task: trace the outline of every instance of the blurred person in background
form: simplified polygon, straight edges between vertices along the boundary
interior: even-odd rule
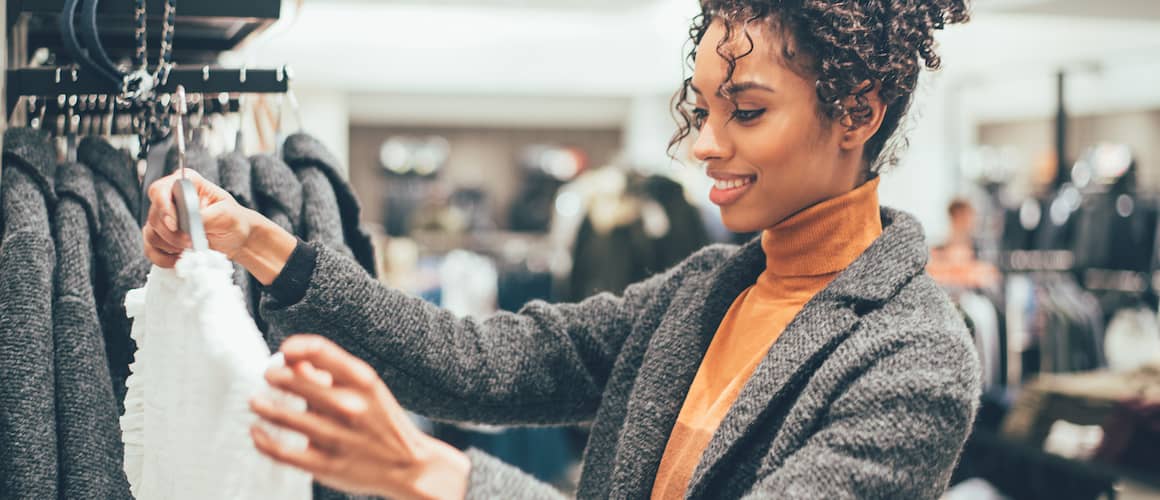
[[[289,338],[281,348],[288,366],[267,372],[270,384],[307,399],[309,410],[296,413],[256,399],[251,407],[264,421],[308,436],[306,449],[286,448],[255,425],[252,438],[263,454],[310,472],[320,482],[346,491],[402,498],[552,498],[560,493],[476,450],[462,452],[418,431],[402,407],[441,420],[507,425],[592,425],[578,492],[579,498],[937,498],[943,493],[975,415],[979,392],[979,362],[960,314],[924,271],[928,253],[921,227],[912,216],[878,205],[879,171],[897,161],[900,124],[907,115],[921,71],[940,67],[934,36],[943,26],[968,20],[966,0],[805,0],[801,1],[705,0],[690,32],[695,69],[676,97],[680,129],[672,144],[693,138],[693,153],[716,183],[710,195],[730,231],[761,233],[745,246],[709,246],[668,271],[628,287],[622,295],[602,294],[574,304],[531,303],[518,313],[499,313],[485,320],[463,319],[376,282],[348,259],[319,244],[304,242],[236,203],[225,191],[197,177],[209,245],[245,267],[267,287],[262,315],[283,330],[313,333]],[[177,231],[170,177],[151,186],[152,208],[144,231],[149,258],[160,267],[173,267],[189,238]]]
[[[997,286],[1000,279],[1000,273],[994,265],[978,260],[975,239],[977,224],[977,211],[969,201],[963,198],[956,198],[948,205],[948,212],[950,232],[945,243],[932,249],[927,271],[933,279],[944,285],[964,289],[982,289]]]

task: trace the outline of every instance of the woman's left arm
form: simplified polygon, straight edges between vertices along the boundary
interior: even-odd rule
[[[974,421],[980,393],[977,356],[968,342],[948,342],[947,336],[927,335],[925,342],[912,337],[909,344],[879,359],[852,382],[830,407],[820,428],[799,451],[790,456],[774,471],[757,483],[745,498],[886,498],[937,499],[942,495]]]
[[[288,447],[272,438],[259,424],[252,427],[251,436],[257,449],[274,460],[309,472],[319,482],[341,491],[400,499],[508,498],[522,500],[563,499],[559,491],[514,468],[474,450],[464,453],[420,431],[371,367],[326,338],[314,335],[298,335],[288,339],[281,348],[287,365],[268,370],[265,378],[271,386],[303,398],[307,404],[305,412],[283,407],[263,399],[251,400],[251,409],[266,423],[303,434],[309,442],[304,448]]]

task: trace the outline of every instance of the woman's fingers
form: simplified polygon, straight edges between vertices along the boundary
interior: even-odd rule
[[[292,450],[278,442],[256,424],[251,429],[251,436],[256,448],[262,453],[279,462],[301,469],[314,475],[326,474],[335,460],[323,451],[313,446],[309,446],[302,450]]]
[[[264,399],[256,398],[250,402],[251,409],[261,418],[276,426],[298,432],[306,436],[310,443],[318,448],[332,452],[338,452],[347,444],[358,440],[357,436],[337,423],[313,413],[296,411],[279,407]]]
[[[272,386],[303,398],[311,409],[339,419],[345,424],[359,425],[364,422],[371,406],[366,398],[354,390],[324,384],[316,377],[304,376],[287,367],[272,368],[266,372],[266,380]]]
[[[170,175],[153,183],[148,190],[151,205],[148,217],[148,226],[151,226],[159,237],[171,246],[183,248],[189,245],[188,236],[183,234],[179,230],[176,217],[176,210],[173,200],[173,186],[177,179]]]
[[[286,340],[279,350],[284,354],[287,365],[291,366],[303,362],[309,362],[311,366],[329,373],[333,376],[335,384],[362,390],[375,388],[382,383],[374,370],[362,360],[350,354],[329,339],[316,335],[295,335]]]
[[[150,246],[146,246],[145,253],[150,262],[162,268],[167,268],[167,269],[175,267],[178,257],[179,256],[164,253]]]
[[[150,246],[164,254],[177,256],[182,252],[181,248],[170,243],[159,235],[155,227],[151,225],[148,225],[143,228],[143,237],[145,242]]]

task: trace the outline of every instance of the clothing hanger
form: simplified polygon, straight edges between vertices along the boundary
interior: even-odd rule
[[[84,5],[80,6],[80,0],[66,0],[58,20],[62,43],[66,50],[73,58],[77,65],[109,82],[110,89],[118,89],[122,87],[123,77],[109,58],[102,45],[97,34],[96,21],[96,12],[97,4],[96,0],[86,0]],[[82,10],[81,15],[81,36],[84,40],[84,46],[78,38],[76,23],[77,10],[79,6]],[[92,59],[97,56],[97,60]]]
[[[84,0],[81,9],[80,35],[87,51],[89,62],[93,68],[119,87],[124,84],[124,74],[111,59],[108,55],[99,38],[99,32],[97,22],[97,8],[100,0]]]
[[[181,177],[174,185],[173,192],[178,218],[179,228],[191,237],[193,251],[209,250],[203,222],[200,213],[200,204],[197,190],[191,181],[186,178],[186,153],[183,120],[187,111],[185,90],[183,86],[178,86],[174,100],[177,111],[174,116],[176,122],[175,129],[175,138],[178,151],[178,167]]]

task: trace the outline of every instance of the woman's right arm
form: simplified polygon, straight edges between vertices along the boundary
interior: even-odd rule
[[[604,293],[577,304],[551,305],[541,301],[531,302],[517,314],[502,312],[483,320],[457,317],[445,310],[377,282],[352,260],[320,244],[300,242],[282,276],[298,275],[299,292],[278,290],[263,301],[262,316],[283,331],[316,333],[329,338],[375,367],[405,407],[438,419],[498,424],[562,424],[586,421],[593,418],[614,362],[634,323],[665,278],[661,276],[630,287],[621,298]]]
[[[462,319],[429,303],[380,284],[350,260],[321,245],[302,243],[263,217],[236,204],[226,192],[190,173],[202,197],[202,210],[210,246],[242,264],[264,284],[272,285],[262,307],[263,318],[283,331],[322,334],[373,366],[407,408],[439,419],[500,424],[564,424],[592,419],[617,355],[636,321],[665,281],[675,279],[670,272],[630,287],[621,297],[604,293],[577,304],[552,305],[536,301],[524,307],[518,314],[500,313],[485,320]],[[153,204],[145,230],[147,255],[160,266],[171,267],[189,239],[176,231],[170,194],[175,175],[156,182],[149,191]]]

